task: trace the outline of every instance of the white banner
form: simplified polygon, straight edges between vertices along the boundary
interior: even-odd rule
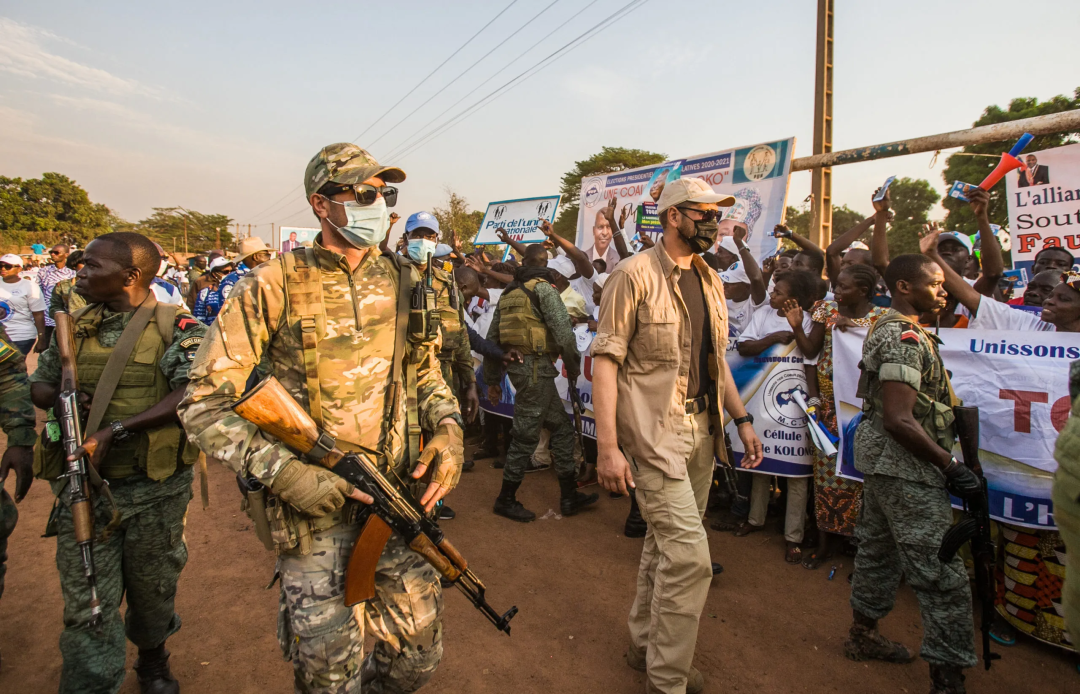
[[[474,245],[503,243],[496,234],[496,229],[504,228],[512,240],[524,243],[541,242],[547,238],[539,228],[541,220],[554,222],[561,195],[502,201],[489,203],[477,234],[473,241]]]
[[[1053,454],[1056,437],[1068,418],[1071,405],[1068,387],[1069,362],[1080,358],[1080,333],[961,330],[940,330],[942,360],[952,376],[953,385],[963,404],[980,408],[980,460],[990,488],[991,517],[1001,521],[1034,528],[1053,528],[1051,493],[1053,474],[1057,467]],[[834,389],[840,434],[840,475],[861,480],[861,475],[855,468],[852,447],[855,430],[861,420],[861,400],[855,396],[860,373],[856,365],[861,361],[865,330],[834,331]],[[962,457],[958,444],[953,451],[958,458]]]
[[[748,244],[759,261],[777,251],[778,243],[771,230],[782,221],[785,209],[788,179],[795,140],[789,139],[711,153],[615,173],[583,178],[578,221],[577,246],[588,252],[591,260],[604,259],[609,273],[620,260],[612,241],[612,231],[602,213],[613,197],[617,198],[616,216],[628,240],[648,232],[656,240],[660,231],[655,204],[667,182],[684,177],[696,177],[705,181],[717,192],[736,196],[737,203],[726,209],[720,223],[720,236],[731,236],[736,225],[746,226],[748,232]]]
[[[1057,247],[1063,248],[1075,256],[1080,254],[1080,144],[1073,144],[1038,152],[1022,153],[1019,157],[1028,169],[1011,172],[1005,175],[1014,267],[1030,270],[1036,254],[1044,248]]]

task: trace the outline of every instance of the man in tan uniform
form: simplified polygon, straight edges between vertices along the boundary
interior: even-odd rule
[[[728,330],[723,284],[699,256],[716,242],[718,205],[732,205],[734,197],[716,194],[700,179],[684,178],[666,184],[657,205],[664,238],[654,247],[620,263],[605,281],[598,330],[592,346],[599,482],[608,490],[625,493],[632,489],[648,527],[640,565],[636,596],[629,618],[631,644],[626,658],[630,667],[647,672],[647,691],[674,694],[703,691],[702,675],[692,667],[698,624],[712,575],[708,542],[702,523],[716,456],[725,457],[719,404],[734,418],[745,449],[742,467],[757,467],[763,451],[724,359]]]

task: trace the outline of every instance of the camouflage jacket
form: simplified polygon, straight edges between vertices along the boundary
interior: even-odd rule
[[[9,340],[4,327],[0,324],[0,426],[7,436],[9,446],[33,446],[36,438],[35,425],[35,412],[30,397],[30,389],[24,356]]]
[[[50,319],[54,319],[56,311],[64,311],[70,313],[86,305],[86,301],[81,295],[74,291],[75,278],[69,278],[58,283],[54,288],[47,310],[47,314]]]
[[[567,310],[557,290],[544,280],[536,284],[534,290],[542,313],[540,317],[547,326],[555,340],[564,363],[569,371],[580,371],[580,354]],[[501,384],[504,371],[508,370],[512,375],[545,377],[552,378],[558,375],[551,357],[546,355],[525,355],[523,363],[512,362],[507,368],[500,360],[485,359],[483,367],[484,382],[488,384]],[[497,305],[488,332],[488,339],[502,345],[499,335],[500,309]],[[500,299],[506,296],[505,290]]]
[[[291,323],[285,289],[284,258],[258,266],[235,285],[197,355],[191,371],[192,382],[178,411],[185,426],[202,450],[235,470],[244,471],[269,485],[284,464],[297,456],[233,412],[231,407],[244,391],[253,368],[262,362],[301,405],[310,411],[302,339],[299,328]],[[321,237],[312,245],[320,276],[325,325],[319,324],[317,351],[323,429],[348,450],[350,444],[387,452],[390,464],[397,469],[405,462],[406,434],[406,397],[398,398],[397,411],[389,412],[387,397],[397,369],[405,370],[404,356],[394,365],[396,320],[408,320],[408,315],[397,316],[399,269],[394,259],[372,251],[356,269],[351,271],[344,257],[321,246]],[[418,423],[432,431],[442,418],[459,414],[457,401],[442,378],[435,344],[426,344],[416,351]]]
[[[464,308],[465,302],[456,284],[451,270],[441,267],[437,264],[433,269],[433,287],[436,297],[436,305],[441,316],[440,327],[442,346],[438,353],[439,361],[450,362],[454,372],[463,382],[466,387],[475,382],[475,374],[470,345],[467,333]],[[414,266],[419,276],[423,277],[426,268],[415,263],[405,256],[398,256]],[[457,308],[453,308],[450,301],[451,292],[456,292]]]

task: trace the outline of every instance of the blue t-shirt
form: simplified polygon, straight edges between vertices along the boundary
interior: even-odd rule
[[[31,246],[32,250],[35,255],[41,255],[45,254],[46,250],[46,246],[40,243],[36,243]]]

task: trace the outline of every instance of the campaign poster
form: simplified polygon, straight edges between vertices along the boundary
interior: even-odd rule
[[[297,248],[304,246],[310,246],[321,230],[317,228],[306,228],[281,226],[280,229],[280,248],[281,252],[289,252]]]
[[[1059,247],[1076,256],[1080,255],[1080,143],[1036,152],[1022,153],[1018,158],[1025,163],[1025,169],[1011,172],[1005,176],[1014,268],[1026,269],[1029,274],[1036,254],[1045,248]]]
[[[1073,333],[968,330],[944,329],[940,332],[942,360],[952,375],[952,384],[963,404],[980,408],[980,461],[989,485],[990,516],[999,521],[1043,530],[1055,528],[1051,495],[1053,475],[1057,467],[1053,454],[1057,436],[1069,417],[1071,405],[1068,386],[1069,363],[1080,357],[1080,335]],[[863,477],[854,467],[853,443],[855,430],[862,419],[861,400],[855,396],[860,373],[856,365],[860,362],[866,329],[850,329],[845,332],[834,331],[834,388],[840,433],[840,475],[854,479]],[[952,453],[963,460],[958,443]]]
[[[731,236],[736,226],[745,226],[748,232],[747,242],[759,262],[777,251],[778,243],[772,232],[775,225],[782,222],[785,210],[789,174],[795,138],[704,154],[614,173],[582,178],[576,245],[587,252],[591,260],[604,259],[609,271],[621,260],[612,241],[614,232],[602,211],[614,201],[616,222],[630,243],[646,233],[655,241],[659,238],[660,230],[656,209],[657,202],[667,183],[683,177],[697,177],[709,184],[715,192],[733,195],[737,199],[733,206],[722,209],[719,236]]]
[[[496,233],[499,228],[505,229],[511,239],[523,243],[533,243],[545,241],[546,237],[540,229],[540,221],[554,222],[561,196],[555,195],[522,199],[499,201],[489,203],[476,236],[473,241],[474,245],[495,244],[503,244]]]

